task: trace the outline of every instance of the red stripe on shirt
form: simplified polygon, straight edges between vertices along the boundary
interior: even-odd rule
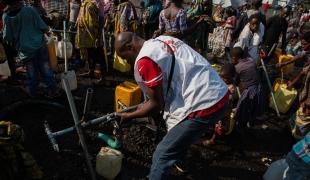
[[[160,66],[154,62],[151,58],[147,57],[144,57],[139,60],[138,59],[137,65],[138,71],[144,83],[147,87],[153,87],[162,84],[163,76]]]
[[[201,110],[194,112],[190,113],[188,117],[191,119],[193,119],[197,116],[199,118],[206,118],[210,116],[212,114],[216,112],[222,108],[228,103],[229,99],[230,92],[228,91],[224,97],[218,102],[214,105],[210,107],[203,110]]]

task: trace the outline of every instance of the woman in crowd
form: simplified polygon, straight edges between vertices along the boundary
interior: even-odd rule
[[[94,77],[94,72],[96,64],[97,63],[99,63],[101,67],[101,72],[104,72],[104,63],[100,48],[98,48],[99,46],[99,39],[101,34],[99,30],[98,9],[95,1],[91,0],[83,0],[78,17],[77,22],[76,47],[80,49],[80,51],[81,59],[86,60],[88,60],[89,66],[89,73],[87,73],[90,77]]]
[[[167,8],[161,11],[159,17],[159,29],[155,32],[156,36],[163,34],[173,36],[182,39],[187,28],[187,26],[186,13],[182,7],[182,0],[171,0]]]

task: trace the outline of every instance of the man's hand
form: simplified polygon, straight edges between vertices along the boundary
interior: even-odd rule
[[[120,122],[123,123],[125,121],[129,120],[130,118],[129,113],[125,112],[121,113],[116,113],[116,117],[120,118]]]
[[[287,89],[290,89],[288,90],[292,89],[293,85],[294,84],[290,81],[288,81],[287,84]]]
[[[267,57],[267,53],[263,50],[260,50],[259,54],[262,59],[265,59]]]
[[[198,20],[197,23],[202,23],[200,22],[207,21],[208,20],[208,16],[206,15],[201,15]]]

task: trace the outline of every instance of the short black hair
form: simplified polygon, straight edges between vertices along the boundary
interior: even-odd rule
[[[254,14],[249,17],[249,22],[253,19],[258,19],[260,23],[261,21],[261,19],[258,13]]]
[[[307,32],[303,34],[301,39],[307,41],[309,44],[310,42],[310,31]]]
[[[251,3],[251,4],[253,7],[258,9],[259,8],[262,6],[262,0],[253,0]]]
[[[225,9],[225,13],[229,16],[233,16],[236,15],[235,12],[235,10],[231,7],[229,7]]]
[[[221,75],[222,73],[225,74],[227,76],[231,77],[232,78],[235,74],[236,71],[234,65],[230,63],[226,63],[226,65],[225,63],[221,69]]]
[[[183,0],[171,0],[171,3],[174,3],[178,8],[182,8]]]
[[[5,5],[13,5],[13,4],[21,1],[22,0],[1,0],[1,2]]]
[[[239,58],[243,58],[244,56],[244,52],[242,48],[240,47],[234,47],[231,52],[231,56],[234,57]]]

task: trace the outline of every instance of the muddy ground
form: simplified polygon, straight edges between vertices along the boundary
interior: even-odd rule
[[[208,147],[202,146],[200,142],[196,142],[189,151],[185,161],[187,172],[182,174],[174,169],[172,170],[170,179],[198,179],[196,180],[221,179],[229,180],[238,179],[261,179],[268,166],[268,162],[262,161],[262,158],[268,158],[273,161],[282,158],[290,149],[293,143],[286,123],[287,119],[278,120],[271,111],[269,118],[263,122],[250,129],[246,137],[244,144],[240,144],[239,137],[227,136],[217,140],[216,145]],[[76,132],[57,138],[61,151],[57,153],[53,151],[44,131],[43,122],[47,121],[50,125],[53,131],[60,130],[73,125],[73,121],[65,95],[59,98],[52,100],[41,98],[36,99],[37,102],[27,101],[27,97],[19,87],[5,84],[0,84],[0,109],[7,108],[15,102],[23,102],[8,110],[6,114],[1,114],[1,118],[13,121],[23,127],[26,135],[25,148],[34,156],[44,173],[44,179],[49,180],[78,179],[90,179],[87,169],[82,150],[79,144]],[[124,154],[123,167],[117,179],[127,180],[134,179],[147,179],[147,175],[149,171],[152,154],[158,141],[162,137],[163,131],[160,136],[155,134],[142,123],[136,122],[122,128],[122,138],[123,146],[121,150]],[[84,95],[88,87],[94,88],[94,94],[91,109],[91,116],[95,117],[103,115],[107,113],[113,112],[114,94],[114,87],[116,83],[105,86],[94,86],[90,83],[79,84],[79,90],[73,92],[79,112],[82,112]],[[95,126],[85,131],[88,147],[93,159],[93,164],[95,164],[96,155],[105,144],[94,137],[95,132],[104,132],[108,134],[112,134],[112,124]],[[45,101],[56,103],[52,105]],[[208,132],[205,138],[211,134]],[[99,175],[97,179],[103,179]]]

